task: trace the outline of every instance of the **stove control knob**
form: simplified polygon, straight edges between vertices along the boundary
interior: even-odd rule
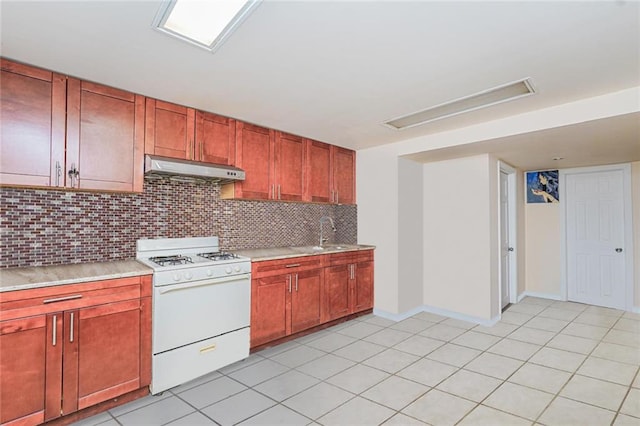
[[[230,274],[232,273],[232,269],[229,267],[228,266],[225,270],[226,274]]]
[[[234,270],[237,272],[240,272],[241,270],[240,266],[235,266]]]
[[[181,278],[179,274],[178,273],[174,273],[173,276],[173,280],[176,281],[180,281]]]
[[[213,271],[209,269],[206,272],[207,276],[211,277],[213,275]]]
[[[185,278],[189,280],[193,278],[193,276],[191,272],[185,272]]]

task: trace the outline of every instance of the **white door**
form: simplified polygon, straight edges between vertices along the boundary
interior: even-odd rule
[[[509,193],[508,174],[501,170],[500,175],[500,222],[501,266],[500,276],[501,294],[501,309],[510,303],[510,253],[514,250],[510,247],[509,224]]]
[[[598,172],[566,174],[566,184],[567,282],[569,300],[596,305],[620,309],[625,309],[625,300],[626,286],[625,282],[624,219],[623,170],[611,170]]]

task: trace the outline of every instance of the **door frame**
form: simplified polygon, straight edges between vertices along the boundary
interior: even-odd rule
[[[498,189],[498,252],[498,305],[502,311],[502,286],[500,281],[502,268],[501,251],[500,242],[502,241],[501,236],[501,228],[500,224],[502,219],[501,215],[500,192],[501,194],[500,173],[503,172],[508,175],[507,183],[508,187],[508,209],[509,231],[509,246],[515,248],[509,257],[509,303],[517,303],[518,297],[517,290],[518,286],[517,279],[518,275],[517,264],[518,255],[517,224],[517,170],[510,165],[502,161],[498,161],[498,177],[497,181]]]
[[[566,179],[567,175],[591,173],[609,171],[622,171],[623,175],[623,184],[624,244],[623,248],[625,255],[625,311],[634,311],[634,288],[633,225],[632,212],[631,163],[623,163],[603,166],[583,167],[563,169],[559,169],[559,190],[561,213],[560,229],[561,233],[561,248],[560,252],[561,262],[561,290],[560,294],[563,300],[568,301],[568,279],[567,275],[568,265],[567,240],[567,198]]]

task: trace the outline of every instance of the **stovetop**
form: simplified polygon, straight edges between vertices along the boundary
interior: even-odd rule
[[[208,267],[246,262],[250,264],[250,259],[220,250],[217,237],[197,237],[193,238],[170,238],[137,240],[137,259],[158,271],[202,267]]]
[[[159,266],[163,267],[168,266],[185,265],[197,263],[205,263],[208,261],[212,263],[217,263],[232,260],[244,260],[241,257],[232,253],[224,252],[208,252],[206,253],[199,253],[195,255],[186,256],[181,254],[160,256],[153,256],[148,258],[149,261]]]

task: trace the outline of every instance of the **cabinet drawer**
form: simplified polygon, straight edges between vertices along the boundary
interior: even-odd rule
[[[256,262],[252,263],[252,274],[253,278],[282,274],[293,272],[298,272],[323,267],[323,256],[302,256],[304,257],[299,257],[269,261]]]
[[[335,266],[347,264],[354,263],[364,262],[373,260],[373,250],[364,250],[360,251],[353,251],[341,253],[330,254],[328,262],[329,266]]]
[[[2,294],[2,301],[0,305],[0,321],[66,310],[81,308],[119,301],[141,298],[141,286],[142,276],[100,281],[86,283],[65,285],[7,292]]]

